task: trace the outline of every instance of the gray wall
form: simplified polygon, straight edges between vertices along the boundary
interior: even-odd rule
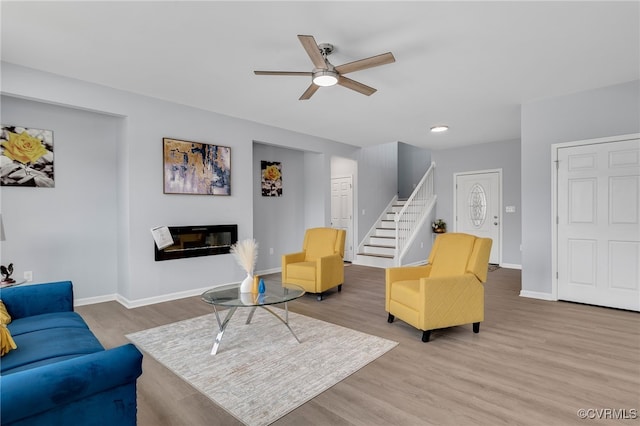
[[[88,298],[117,293],[118,260],[117,255],[118,216],[117,173],[116,161],[118,146],[117,136],[123,123],[121,118],[2,96],[0,100],[3,124],[54,130],[54,188],[2,187],[1,192],[3,223],[6,231],[6,239],[3,243],[2,264],[14,263],[14,278],[21,279],[24,271],[32,271],[34,281],[71,279],[92,284],[76,288],[76,298]]]
[[[398,194],[399,198],[408,198],[411,194],[428,169],[431,163],[431,151],[426,149],[416,147],[399,141],[398,146],[398,152],[397,156],[398,162]]]
[[[256,271],[266,271],[281,267],[281,255],[285,253],[296,252],[301,249],[304,235],[305,223],[305,203],[301,202],[305,197],[305,175],[304,168],[305,154],[301,151],[255,143],[253,157],[254,188],[253,193],[253,221],[254,237],[259,245]],[[261,195],[260,177],[261,173],[261,161],[281,162],[282,166],[283,192],[281,197],[266,197]],[[274,254],[269,254],[272,247]]]
[[[398,148],[396,142],[362,149],[332,141],[242,120],[2,63],[2,122],[54,130],[56,188],[1,188],[0,203],[8,239],[2,243],[2,262],[13,261],[19,278],[26,269],[34,272],[35,282],[72,278],[78,299],[116,298],[130,306],[195,294],[204,288],[240,280],[243,274],[228,255],[155,262],[150,228],[159,225],[238,223],[240,238],[258,236],[264,245],[285,251],[296,248],[305,227],[329,225],[331,157],[351,158],[357,161],[355,205],[358,243],[398,189]],[[504,217],[503,262],[523,265],[523,292],[551,293],[551,162],[551,144],[555,143],[640,132],[640,81],[529,103],[522,107],[522,146],[515,141],[433,152],[431,156],[436,163],[437,216],[451,222],[453,173],[493,168],[503,168],[504,205],[516,205],[517,214]],[[230,146],[232,154],[232,195],[213,197],[162,194],[162,137],[171,137]],[[289,169],[288,162],[300,159],[298,151],[302,152],[302,178],[292,190],[301,194],[304,211],[294,213],[297,230],[287,234],[287,223],[268,224],[282,231],[276,238],[255,215],[263,200],[256,201],[257,155],[286,157],[285,178]],[[272,257],[259,260],[259,269],[277,265]],[[521,232],[523,249],[521,261],[518,252]],[[254,154],[254,141],[265,142]],[[515,188],[522,187],[522,205]],[[285,149],[270,152],[266,145]],[[518,183],[520,165],[523,184]],[[287,208],[287,200],[279,208]]]
[[[7,97],[32,99],[20,112],[9,104],[3,110],[3,120],[10,118],[19,124],[52,129],[54,133],[56,171],[61,180],[54,190],[31,189],[29,208],[44,213],[51,209],[52,201],[63,188],[65,174],[72,173],[74,179],[83,180],[85,186],[72,192],[74,196],[61,199],[69,203],[63,211],[81,212],[74,216],[73,225],[87,234],[70,241],[71,221],[54,211],[57,217],[46,224],[54,230],[43,233],[45,239],[29,230],[31,225],[22,212],[24,188],[2,188],[2,217],[11,221],[10,235],[20,235],[21,239],[3,243],[3,256],[10,257],[16,264],[16,276],[21,276],[28,266],[37,282],[61,278],[73,280],[78,298],[115,297],[129,307],[195,294],[212,286],[241,280],[242,273],[230,256],[225,255],[155,262],[150,228],[161,225],[238,223],[240,239],[254,236],[254,181],[253,140],[304,151],[304,222],[304,226],[324,226],[330,222],[330,156],[353,158],[356,147],[129,93],[8,64],[2,63],[2,93]],[[162,140],[164,136],[231,147],[232,177],[231,196],[203,196],[162,194]],[[85,127],[86,111],[93,111],[100,116],[119,116],[103,130],[93,126],[72,136],[85,144],[70,156],[64,155],[69,138],[61,136],[59,128]],[[111,191],[91,190],[91,170],[96,167],[105,167],[99,178]],[[90,236],[96,222],[81,213],[101,214],[98,220],[106,227],[105,238]],[[56,250],[55,270],[49,270],[47,258],[54,255],[52,250]],[[37,112],[42,103],[53,109],[45,114]],[[92,272],[86,275],[78,275],[83,264]],[[110,204],[107,208],[94,213],[94,205],[100,206]],[[93,143],[93,129],[102,134]],[[45,248],[34,248],[33,240]],[[40,120],[49,113],[51,120]],[[103,249],[109,253],[96,257]],[[95,275],[105,275],[104,282]]]
[[[552,245],[551,222],[552,218],[551,185],[552,172],[551,151],[552,144],[628,134],[640,132],[640,80],[584,92],[527,103],[522,106],[522,209],[523,237],[522,288],[523,292],[533,294],[552,294],[552,266],[551,251]]]
[[[435,173],[435,188],[437,196],[436,217],[445,220],[452,231],[454,222],[453,214],[454,204],[454,173],[477,171],[493,169],[502,169],[502,191],[503,195],[502,218],[502,258],[501,263],[513,266],[521,265],[521,207],[520,186],[521,168],[520,157],[521,149],[519,140],[498,142],[453,149],[433,151],[431,155],[433,160],[436,164]],[[516,206],[516,213],[504,213],[504,206]]]
[[[356,243],[361,242],[369,230],[373,226],[384,209],[397,193],[397,142],[363,148],[357,152],[356,157],[358,164],[357,191],[357,205],[356,218],[358,225]]]

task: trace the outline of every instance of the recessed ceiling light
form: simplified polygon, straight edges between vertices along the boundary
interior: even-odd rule
[[[448,130],[449,128],[448,126],[444,125],[439,125],[431,127],[430,131],[433,132],[443,132]]]

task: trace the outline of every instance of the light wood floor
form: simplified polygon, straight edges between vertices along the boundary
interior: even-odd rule
[[[519,297],[521,275],[519,270],[501,269],[490,273],[486,288],[486,314],[479,333],[474,335],[470,325],[434,331],[429,343],[421,343],[421,332],[397,320],[389,325],[384,308],[384,270],[353,265],[345,269],[346,278],[342,293],[332,292],[320,303],[310,294],[290,304],[291,311],[400,342],[396,348],[279,420],[274,425],[582,425],[612,424],[599,419],[581,420],[576,413],[580,408],[625,410],[630,418],[636,409],[640,416],[640,314],[632,312],[569,303],[543,301]],[[150,357],[144,356],[142,375],[138,382],[138,424],[143,425],[238,425],[237,420]],[[128,310],[115,301],[76,308],[104,345],[110,348],[127,342],[124,334],[209,313],[212,309],[195,297]],[[278,395],[275,386],[273,394],[263,395],[277,403]],[[639,420],[628,419],[619,424],[640,424]]]

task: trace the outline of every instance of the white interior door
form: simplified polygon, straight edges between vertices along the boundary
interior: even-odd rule
[[[640,139],[558,148],[557,201],[557,240],[558,299],[640,311]]]
[[[488,171],[486,172],[476,172],[455,175],[455,222],[455,232],[462,232],[482,237],[489,238],[493,240],[489,263],[500,264],[501,242],[501,171]]]
[[[346,232],[344,261],[353,261],[353,193],[352,176],[347,177],[331,178],[331,225],[333,228],[344,229]]]

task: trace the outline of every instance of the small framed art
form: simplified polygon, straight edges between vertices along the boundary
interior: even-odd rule
[[[0,186],[47,187],[54,187],[53,131],[16,126],[2,125],[0,132]]]
[[[283,192],[282,183],[282,164],[278,162],[261,161],[261,186],[262,196],[275,197],[281,197]]]

